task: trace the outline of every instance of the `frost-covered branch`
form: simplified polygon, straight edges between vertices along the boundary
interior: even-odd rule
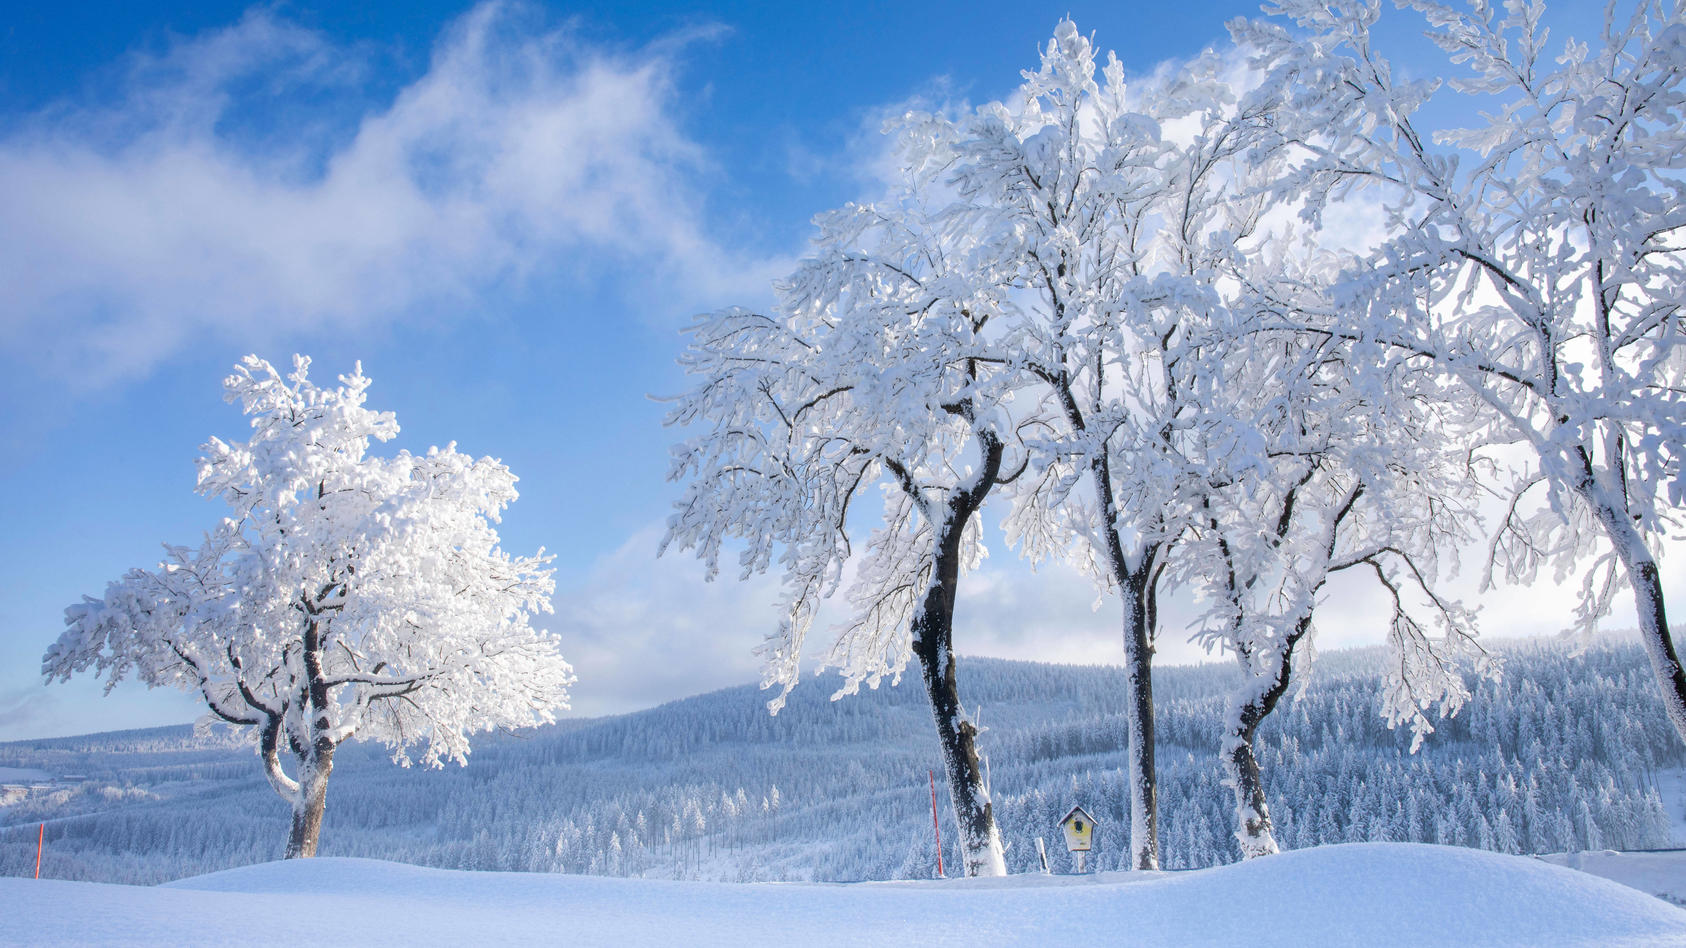
[[[1526,515],[1513,503],[1489,549],[1511,581],[1530,581],[1544,563],[1581,570],[1589,601],[1576,613],[1586,631],[1607,611],[1619,562],[1675,729],[1686,741],[1686,676],[1668,627],[1657,559],[1681,520],[1686,482],[1679,445],[1686,444],[1686,361],[1679,312],[1686,295],[1686,252],[1666,237],[1686,227],[1686,12],[1677,4],[1648,0],[1610,5],[1603,32],[1590,44],[1571,39],[1547,56],[1544,3],[1450,5],[1422,0],[1409,1],[1448,60],[1446,94],[1481,98],[1480,120],[1473,128],[1421,131],[1422,109],[1440,83],[1400,79],[1374,40],[1380,7],[1356,1],[1282,0],[1277,21],[1236,21],[1231,30],[1258,53],[1253,64],[1267,75],[1255,98],[1275,105],[1261,148],[1288,162],[1274,192],[1316,226],[1329,206],[1363,199],[1379,211],[1384,233],[1370,248],[1324,242],[1343,274],[1327,294],[1297,293],[1282,308],[1288,319],[1360,342],[1378,342],[1422,357],[1479,403],[1477,439],[1532,449],[1546,506]]]

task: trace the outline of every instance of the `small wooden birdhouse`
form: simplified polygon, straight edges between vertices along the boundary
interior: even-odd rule
[[[1060,820],[1059,825],[1064,834],[1068,850],[1075,853],[1090,851],[1092,842],[1092,837],[1095,821],[1081,806],[1075,806]]]

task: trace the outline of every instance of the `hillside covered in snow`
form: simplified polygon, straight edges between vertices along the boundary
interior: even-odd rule
[[[1049,944],[1333,946],[1478,944],[1488,946],[1668,946],[1686,943],[1686,911],[1611,882],[1528,859],[1456,848],[1400,844],[1358,844],[1316,848],[1203,871],[833,885],[702,883],[552,875],[452,872],[358,859],[323,858],[271,863],[196,877],[158,888],[0,878],[0,901],[9,906],[0,943],[173,945],[262,943],[310,918],[323,927],[310,940],[379,945],[546,944],[629,947],[671,945],[682,930],[684,944],[914,945]]]
[[[939,802],[947,803],[927,705],[915,682],[830,702],[835,681],[805,681],[779,716],[768,716],[762,693],[747,685],[613,718],[568,721],[535,733],[497,736],[478,744],[467,768],[402,769],[373,748],[348,745],[336,765],[321,853],[445,868],[726,881],[846,881],[930,878],[936,866],[927,771],[937,770]],[[1655,683],[1637,646],[1615,642],[1574,657],[1554,643],[1508,648],[1503,680],[1481,684],[1469,706],[1411,755],[1408,734],[1388,730],[1378,715],[1376,653],[1329,653],[1306,693],[1291,698],[1262,731],[1263,764],[1283,842],[1290,847],[1369,841],[1427,842],[1515,853],[1656,849],[1686,844],[1684,760],[1654,696]],[[288,811],[268,788],[250,748],[197,737],[186,727],[0,745],[0,875],[32,875],[38,826],[47,823],[43,878],[150,884],[277,859],[285,839]],[[1011,872],[1036,870],[1036,837],[1046,837],[1056,873],[1072,868],[1053,824],[1076,802],[1101,821],[1089,868],[1120,869],[1125,853],[1126,787],[1121,775],[1123,699],[1118,670],[970,659],[961,668],[962,693],[979,720]],[[1219,785],[1217,722],[1231,670],[1215,665],[1156,672],[1165,867],[1180,870],[1234,862],[1229,793]],[[939,806],[949,867],[956,861],[950,808]]]

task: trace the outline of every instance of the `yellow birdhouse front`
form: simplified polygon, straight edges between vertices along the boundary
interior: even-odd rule
[[[1090,850],[1095,820],[1080,806],[1075,806],[1062,819],[1059,824],[1065,836],[1068,850],[1074,852],[1085,852]]]

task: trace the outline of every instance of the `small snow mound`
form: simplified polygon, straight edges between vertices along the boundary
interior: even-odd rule
[[[471,876],[478,874],[435,869],[374,859],[343,857],[322,857],[313,859],[286,860],[238,867],[164,883],[163,887],[203,891],[257,893],[294,893],[400,890],[439,881],[442,876],[458,875]]]
[[[1361,843],[1296,851],[1186,876],[1207,876],[1195,884],[1212,887],[1211,898],[1240,893],[1247,904],[1272,907],[1267,914],[1284,935],[1281,944],[1686,945],[1686,912],[1628,886],[1527,858],[1462,848],[1402,843]],[[1215,937],[1228,929],[1209,927]]]
[[[9,906],[0,944],[105,944],[243,943],[293,929],[299,918],[332,919],[334,942],[385,945],[524,944],[565,942],[581,946],[813,944],[1044,945],[1064,942],[1167,946],[1221,944],[1282,945],[1686,946],[1686,911],[1623,885],[1533,859],[1438,846],[1383,843],[1320,847],[1202,871],[886,884],[730,884],[438,870],[363,859],[323,858],[243,867],[152,888],[0,878],[0,903]]]

